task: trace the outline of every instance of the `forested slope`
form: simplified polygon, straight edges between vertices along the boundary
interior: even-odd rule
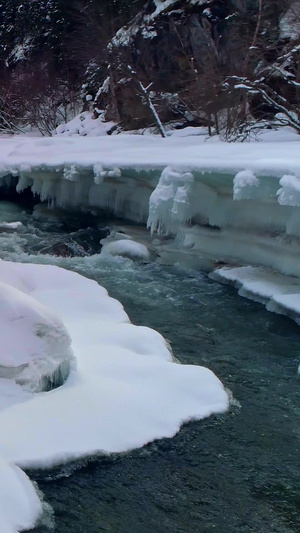
[[[2,127],[14,129],[16,125],[29,123],[40,126],[44,133],[49,133],[55,126],[80,108],[92,110],[96,116],[104,111],[104,119],[116,122],[121,129],[135,129],[150,126],[155,122],[150,107],[145,100],[144,86],[163,123],[170,123],[175,127],[186,125],[204,125],[228,138],[242,137],[254,128],[258,119],[289,124],[299,131],[299,90],[300,0],[134,0],[79,0],[71,3],[66,0],[0,0],[0,107]]]

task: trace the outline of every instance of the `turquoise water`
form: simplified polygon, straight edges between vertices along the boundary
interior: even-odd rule
[[[0,236],[0,256],[4,258],[55,263],[93,278],[108,289],[111,295],[121,301],[133,322],[155,328],[169,340],[175,355],[180,361],[191,364],[202,364],[212,369],[231,391],[235,400],[229,412],[203,421],[186,424],[175,438],[158,441],[126,455],[94,459],[50,471],[30,472],[54,510],[55,526],[37,526],[34,533],[96,533],[104,531],[116,533],[182,533],[299,532],[300,476],[300,379],[296,371],[300,362],[299,329],[290,319],[269,313],[260,305],[239,297],[233,288],[220,285],[208,279],[205,273],[138,263],[123,259],[103,259],[98,255],[69,258],[56,258],[37,254],[42,248],[54,242],[72,242],[86,248],[88,255],[99,250],[98,241],[104,235],[107,222],[74,214],[69,217],[34,219],[28,214],[23,214],[24,230],[20,235]],[[24,252],[34,254],[29,258]]]

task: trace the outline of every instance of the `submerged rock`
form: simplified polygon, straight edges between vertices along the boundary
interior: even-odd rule
[[[45,255],[54,255],[60,257],[74,257],[78,256],[83,257],[89,254],[85,251],[83,247],[76,243],[72,243],[72,245],[63,243],[55,243],[47,247],[41,249],[39,253]]]

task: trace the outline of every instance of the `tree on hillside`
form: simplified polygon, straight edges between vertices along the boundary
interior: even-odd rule
[[[44,123],[43,129],[49,133],[57,122],[57,111],[69,97],[74,103],[74,94],[82,97],[84,108],[93,110],[96,118],[99,114],[120,124],[122,129],[137,129],[155,124],[153,112],[147,102],[148,95],[161,121],[181,125],[207,125],[212,132],[220,133],[226,138],[244,135],[259,118],[268,120],[279,113],[282,123],[288,123],[297,129],[299,93],[299,62],[297,30],[300,38],[300,25],[295,14],[300,0],[209,0],[201,2],[182,0],[157,4],[151,0],[21,0],[0,0],[0,93],[3,124],[10,117],[12,123],[23,123],[27,120]],[[48,112],[47,127],[42,111]],[[129,75],[128,64],[136,76]],[[141,88],[150,88],[146,95]]]

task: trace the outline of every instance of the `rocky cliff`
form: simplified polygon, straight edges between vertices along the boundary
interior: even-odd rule
[[[82,81],[81,96],[85,103],[85,108],[93,108],[96,116],[104,110],[106,119],[119,123],[122,129],[137,129],[155,124],[151,109],[145,100],[145,88],[163,123],[171,123],[175,126],[192,124],[220,127],[220,121],[224,120],[224,110],[238,110],[244,114],[248,105],[254,118],[273,117],[279,110],[263,98],[261,93],[246,99],[239,92],[233,91],[229,79],[242,78],[253,83],[263,76],[268,87],[298,107],[299,87],[291,84],[291,79],[298,84],[298,71],[299,53],[292,53],[288,60],[280,59],[298,46],[300,35],[300,0],[153,0],[135,2],[134,7],[124,0],[103,2],[82,0],[69,7],[63,0],[44,1],[40,3],[21,2],[16,12],[16,3],[5,2],[5,15],[0,22],[0,31],[2,71],[14,72],[26,69],[26,63],[37,64],[42,56],[44,70],[52,65],[46,82],[58,75],[62,83],[67,75],[69,84],[76,86],[77,94]]]

